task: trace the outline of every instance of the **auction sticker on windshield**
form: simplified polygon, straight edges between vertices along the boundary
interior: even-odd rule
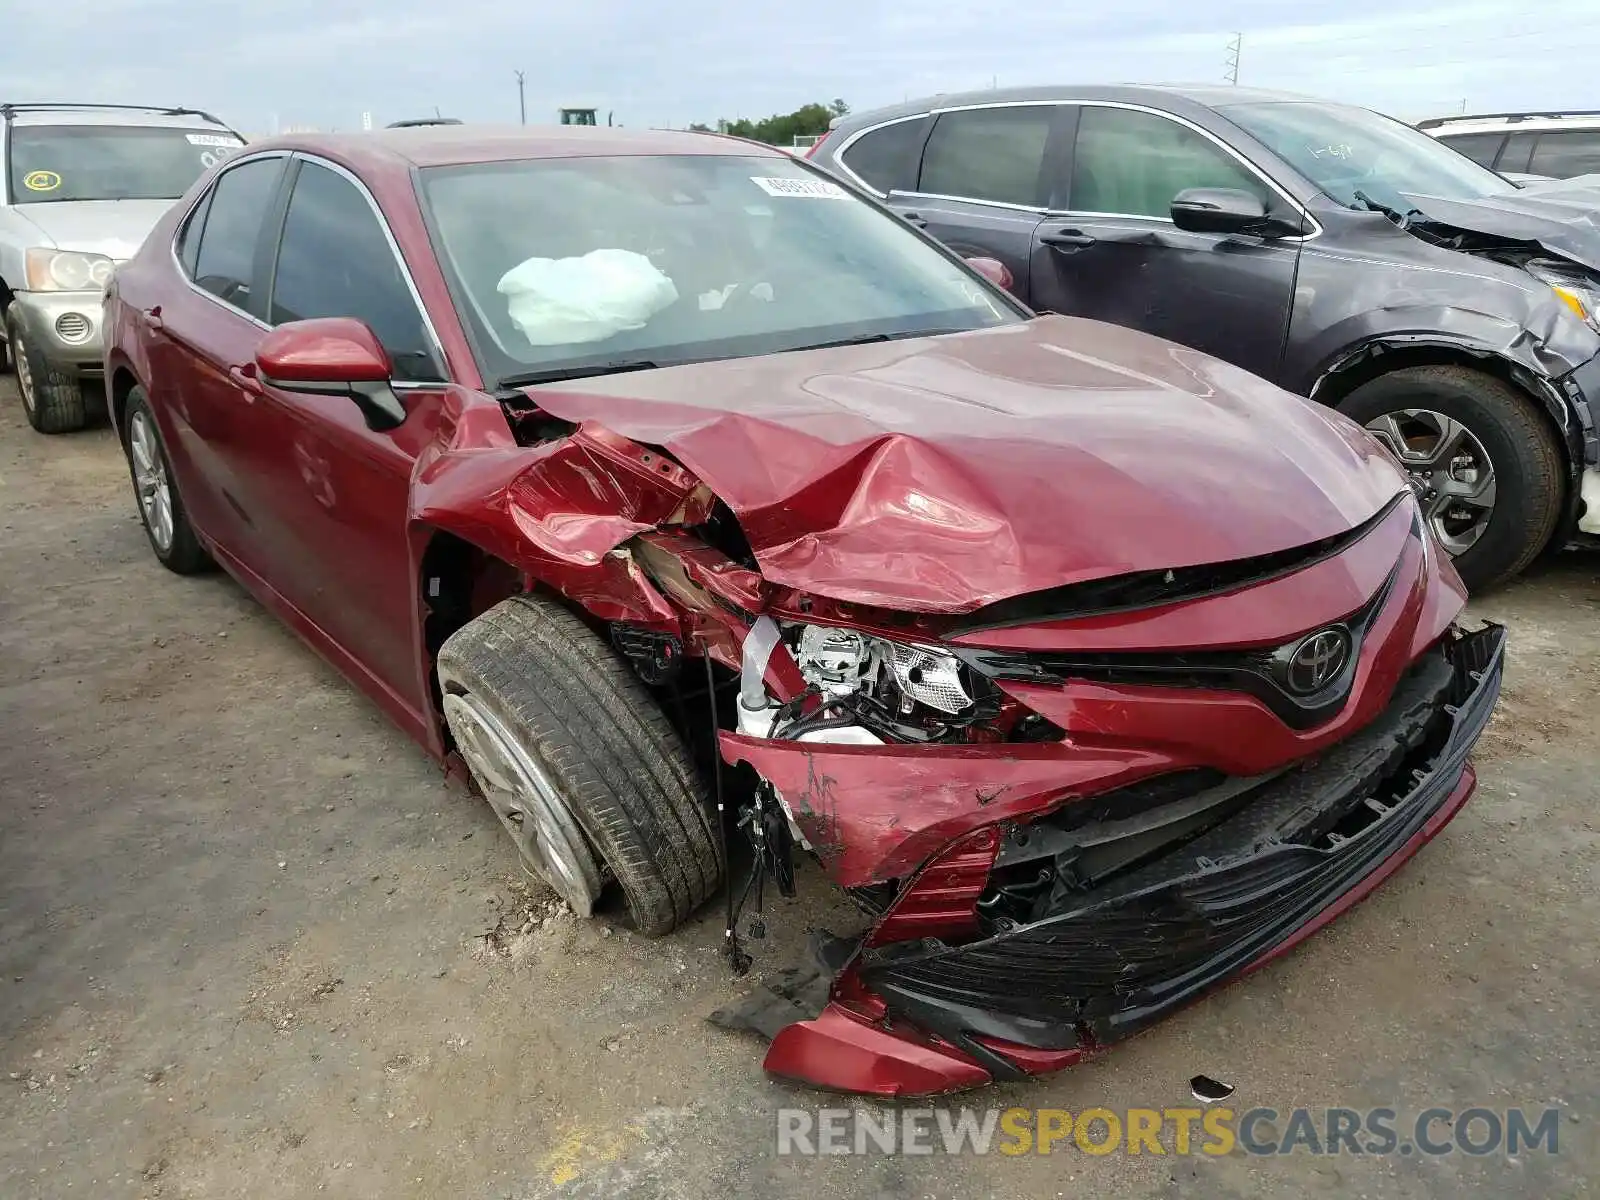
[[[199,146],[235,148],[243,144],[238,138],[220,135],[197,133],[185,134],[188,144]]]
[[[23,180],[23,185],[27,190],[37,192],[48,192],[56,190],[61,186],[62,182],[61,176],[55,172],[47,170],[35,170],[27,174]]]
[[[820,180],[773,177],[751,177],[752,181],[770,195],[776,197],[792,197],[838,199],[849,199],[849,194],[840,186],[831,182]]]

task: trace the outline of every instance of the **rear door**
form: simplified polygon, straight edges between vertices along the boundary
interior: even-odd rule
[[[1304,215],[1257,170],[1218,139],[1187,122],[1155,110],[1086,101],[1079,110],[1073,147],[1055,184],[1057,209],[1037,222],[1032,248],[1032,300],[1036,308],[1091,318],[1139,329],[1215,355],[1268,378],[1277,377],[1288,327],[1301,239],[1191,233],[1177,229],[1170,218],[1171,201],[1182,190],[1195,187],[1234,188],[1257,194],[1269,210],[1298,219]]]
[[[251,398],[233,365],[251,362],[265,326],[265,232],[283,180],[287,157],[271,155],[243,160],[221,172],[184,223],[174,249],[185,284],[142,315],[151,332],[150,387],[186,505],[199,530],[250,570],[260,575],[264,562],[244,496],[249,487],[239,472],[250,435],[241,424]]]
[[[411,575],[407,522],[410,481],[414,459],[432,435],[424,415],[410,416],[398,429],[370,430],[357,406],[347,398],[292,393],[256,381],[252,408],[254,507],[259,523],[269,528],[273,586],[324,635],[353,657],[362,674],[414,710],[421,706],[415,633],[417,582]],[[352,317],[368,324],[388,352],[394,367],[393,387],[408,412],[431,408],[424,400],[444,387],[443,355],[386,220],[371,193],[353,174],[330,162],[297,155],[280,236],[274,244],[266,317],[271,326],[316,317]]]
[[[1044,214],[1049,174],[1046,163],[1053,149],[1071,137],[1061,124],[1066,109],[1058,104],[993,104],[935,113],[921,157],[914,190],[889,194],[889,204],[961,255],[995,257],[1010,269],[1017,295],[1029,296],[1031,253],[1035,231]]]

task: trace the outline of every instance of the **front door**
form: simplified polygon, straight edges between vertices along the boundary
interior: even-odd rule
[[[258,482],[260,506],[272,510],[272,585],[330,640],[355,659],[360,671],[414,710],[421,710],[415,629],[418,581],[411,577],[407,524],[411,473],[417,455],[432,434],[425,424],[426,394],[443,386],[441,356],[378,209],[365,188],[346,172],[318,161],[298,158],[276,254],[267,311],[270,325],[317,317],[351,317],[367,322],[391,356],[397,393],[413,416],[394,430],[371,430],[353,401],[340,397],[291,393],[255,380],[256,455],[251,473]]]
[[[1258,194],[1270,212],[1299,213],[1253,169],[1208,135],[1167,115],[1141,109],[1085,103],[1079,111],[1072,152],[1061,161],[1055,208],[1037,223],[1031,254],[1031,301],[1035,308],[1126,325],[1208,353],[1270,379],[1278,378],[1292,306],[1300,240],[1190,233],[1175,228],[1169,214],[1176,193],[1191,187],[1235,188]]]

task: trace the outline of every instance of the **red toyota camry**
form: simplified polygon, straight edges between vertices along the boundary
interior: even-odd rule
[[[588,129],[493,131],[447,126],[257,142],[203,179],[116,274],[106,297],[108,392],[153,553],[180,575],[220,563],[439,759],[464,765],[527,865],[581,914],[610,910],[648,935],[669,931],[722,889],[730,839],[750,872],[727,890],[734,963],[764,888],[792,890],[794,855],[811,853],[861,905],[860,927],[817,939],[811,972],[719,1018],[772,1035],[767,1069],[825,1086],[881,1094],[928,1094],[1064,1067],[1295,944],[1376,886],[1452,818],[1475,786],[1467,756],[1499,694],[1503,631],[1457,627],[1463,593],[1394,462],[1351,422],[1200,353],[1122,328],[1028,312],[991,280],[997,264],[965,263],[881,207],[783,152],[717,136]]]

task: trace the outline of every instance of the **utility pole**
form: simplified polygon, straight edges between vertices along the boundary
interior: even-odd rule
[[[519,93],[519,101],[520,123],[525,126],[526,122],[525,91],[525,73],[521,70],[514,71]]]
[[[1233,38],[1228,45],[1227,80],[1230,85],[1237,85],[1239,80],[1240,61],[1242,56],[1242,46],[1243,34],[1240,32],[1235,34]]]

